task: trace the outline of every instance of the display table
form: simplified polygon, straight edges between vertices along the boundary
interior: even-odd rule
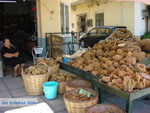
[[[86,72],[85,72],[79,69],[73,67],[63,63],[58,62],[60,63],[60,68],[67,71],[71,73],[73,73],[81,77],[86,80],[90,81],[94,86],[97,91],[99,91],[100,95],[100,101],[101,103],[104,102],[103,92],[104,90],[110,93],[120,97],[126,100],[126,112],[128,113],[132,113],[132,108],[133,100],[137,99],[148,94],[150,94],[150,88],[144,89],[134,93],[130,93],[120,90],[114,88],[107,85],[107,84],[100,82],[99,82],[95,79],[98,78],[90,73]]]

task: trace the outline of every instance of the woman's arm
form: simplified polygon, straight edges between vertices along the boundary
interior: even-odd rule
[[[14,53],[16,58],[17,57],[19,56],[19,52]]]
[[[9,58],[16,57],[15,53],[5,53],[3,56],[7,58]]]

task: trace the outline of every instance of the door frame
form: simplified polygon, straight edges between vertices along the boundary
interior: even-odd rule
[[[80,31],[81,27],[79,24],[81,24],[81,19],[80,21],[81,17],[82,16],[86,16],[86,22],[85,23],[87,24],[87,13],[81,13],[83,14],[78,14],[77,17],[77,30]],[[87,29],[87,25],[86,26],[86,31]]]

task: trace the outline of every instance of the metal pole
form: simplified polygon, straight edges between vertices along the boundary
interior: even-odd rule
[[[50,50],[51,48],[51,57],[53,57],[53,52],[52,49],[53,51],[52,44],[53,44],[52,41],[52,33],[50,33],[51,46]]]
[[[47,51],[47,33],[45,34],[46,40],[46,53]]]
[[[78,45],[79,50],[80,48],[80,41],[79,43],[80,37],[80,32],[79,30],[79,34]]]
[[[148,15],[146,18],[147,28],[147,33],[149,31],[148,28]]]

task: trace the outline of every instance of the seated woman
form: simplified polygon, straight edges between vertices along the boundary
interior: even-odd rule
[[[21,74],[21,70],[23,69],[25,65],[25,61],[19,58],[19,53],[14,47],[10,46],[10,42],[9,38],[4,38],[3,42],[4,44],[4,45],[1,51],[2,57],[5,65],[10,66],[12,66],[14,70],[14,75],[15,77],[20,75]]]

